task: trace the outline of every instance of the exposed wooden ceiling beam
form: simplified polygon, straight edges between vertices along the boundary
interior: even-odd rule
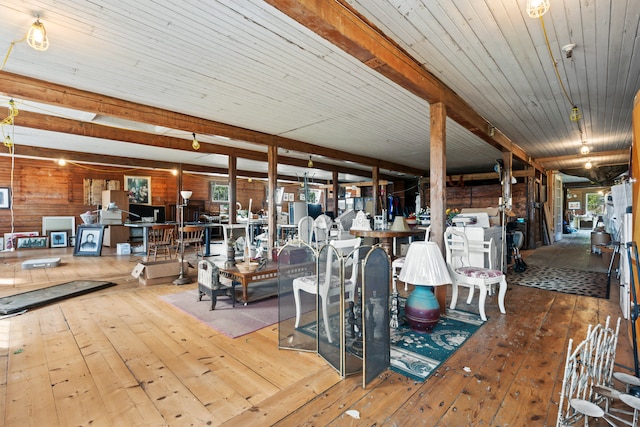
[[[191,140],[148,133],[140,131],[125,129],[93,123],[58,117],[27,111],[21,111],[15,119],[16,125],[25,127],[102,139],[187,151],[193,151],[191,147]],[[209,143],[202,143],[199,152],[209,154],[232,155],[242,158],[263,162],[267,162],[267,153],[245,149]],[[370,171],[326,163],[319,161],[314,161],[315,168],[366,177],[370,175]],[[307,160],[294,158],[280,155],[278,159],[280,164],[302,167],[307,167]]]
[[[419,176],[424,175],[426,171],[382,160],[319,146],[300,141],[229,125],[218,122],[115,98],[11,73],[0,71],[0,92],[8,96],[89,112],[185,131],[191,133],[217,135],[266,146],[271,146],[325,156],[334,159],[351,161],[355,163]]]
[[[630,151],[627,149],[620,150],[616,150],[596,152],[591,152],[586,155],[581,155],[558,156],[554,157],[540,158],[536,159],[537,163],[544,164],[556,162],[564,162],[573,160],[577,161],[584,162],[588,159],[592,160],[603,157],[624,156],[628,157],[630,155]],[[615,164],[620,164],[618,160]],[[608,162],[606,165],[610,165]]]
[[[331,1],[303,0],[266,0],[264,1],[332,43],[370,67],[429,103],[444,102],[447,108],[447,115],[489,144],[502,151],[510,151],[518,159],[542,171],[542,167],[538,164],[523,150],[472,109],[465,101],[442,82],[421,66],[418,62],[347,4],[341,0]]]

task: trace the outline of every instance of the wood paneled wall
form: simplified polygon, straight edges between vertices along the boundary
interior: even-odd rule
[[[89,210],[95,210],[96,206],[84,205],[84,179],[118,180],[124,190],[124,176],[151,176],[152,205],[165,207],[167,214],[167,221],[171,219],[173,208],[178,202],[178,178],[166,170],[128,169],[98,165],[80,165],[68,163],[63,167],[51,160],[28,159],[16,157],[13,172],[13,193],[14,231],[42,231],[42,216],[76,216],[76,224],[83,223],[79,215]],[[205,211],[215,214],[220,213],[220,203],[210,202],[210,183],[227,184],[227,178],[193,174],[185,172],[183,176],[183,189],[193,191],[192,201],[204,201]],[[266,181],[259,180],[237,179],[237,199],[246,210],[252,198],[252,212],[256,213],[261,209],[267,209],[266,200]],[[12,162],[10,157],[0,157],[0,187],[11,187]],[[5,233],[11,232],[11,211],[7,209],[0,209],[0,237]],[[294,193],[295,201],[299,200],[299,184],[283,184],[286,193]],[[288,212],[288,202],[283,202],[283,211]]]

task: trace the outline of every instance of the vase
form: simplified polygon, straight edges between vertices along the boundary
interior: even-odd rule
[[[227,252],[227,257],[226,264],[230,266],[234,266],[236,264],[235,257],[235,249],[231,247],[228,247]]]
[[[407,300],[405,307],[405,315],[407,322],[412,330],[421,333],[425,333],[430,332],[432,328],[436,325],[440,317],[440,308],[437,300],[433,292],[433,287],[417,285]]]

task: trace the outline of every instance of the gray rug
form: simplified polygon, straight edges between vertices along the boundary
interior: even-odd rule
[[[108,287],[116,285],[115,283],[103,281],[78,280],[57,285],[0,298],[0,314],[4,315],[21,312],[33,307],[47,304],[70,297],[84,294]]]
[[[607,273],[594,272],[572,269],[545,267],[533,265],[528,265],[526,271],[521,273],[515,272],[510,269],[507,275],[508,286],[515,285],[525,286],[571,294],[601,298],[605,299],[609,299],[609,287],[607,283]]]

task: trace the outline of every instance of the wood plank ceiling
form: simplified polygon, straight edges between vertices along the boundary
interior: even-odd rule
[[[21,39],[37,14],[45,24],[52,45],[46,52],[36,52],[20,41],[13,48],[0,75],[0,92],[16,100],[24,121],[18,115],[13,135],[17,153],[53,155],[56,149],[67,155],[129,156],[168,165],[179,163],[223,172],[230,152],[238,154],[238,171],[266,173],[266,145],[277,144],[282,157],[277,173],[289,177],[309,172],[321,179],[331,179],[331,169],[339,170],[341,182],[370,177],[372,164],[380,167],[384,177],[429,174],[429,99],[377,70],[376,60],[365,63],[334,43],[347,36],[347,18],[396,46],[398,54],[451,90],[448,101],[457,97],[478,115],[480,125],[470,131],[459,111],[449,105],[447,124],[447,174],[490,172],[501,153],[488,135],[493,125],[497,136],[525,154],[514,166],[521,169],[529,158],[549,170],[579,168],[588,157],[596,166],[626,163],[631,142],[631,109],[635,93],[640,89],[640,51],[637,47],[640,16],[640,2],[553,0],[550,12],[540,20],[527,17],[524,0],[422,0],[354,0],[318,2],[309,0],[184,1],[180,2],[119,0],[102,3],[67,0],[29,0],[0,4],[0,47]],[[144,124],[126,108],[104,112],[94,103],[68,105],[41,81],[165,110]],[[326,14],[333,9],[344,22],[333,34],[316,34],[317,28],[299,24],[311,19],[326,26],[335,16]],[[67,133],[55,117],[94,125],[94,134]],[[21,94],[13,74],[34,80],[32,92]],[[578,106],[583,116],[579,123],[568,120],[572,104]],[[192,131],[204,147],[197,152],[190,148]],[[567,58],[561,47],[575,43],[571,58]],[[100,126],[130,130],[108,135]],[[305,168],[310,152],[319,168]],[[578,154],[583,143],[592,149],[588,156]],[[554,62],[568,96],[564,95],[554,68]],[[543,23],[551,50],[546,47]]]

